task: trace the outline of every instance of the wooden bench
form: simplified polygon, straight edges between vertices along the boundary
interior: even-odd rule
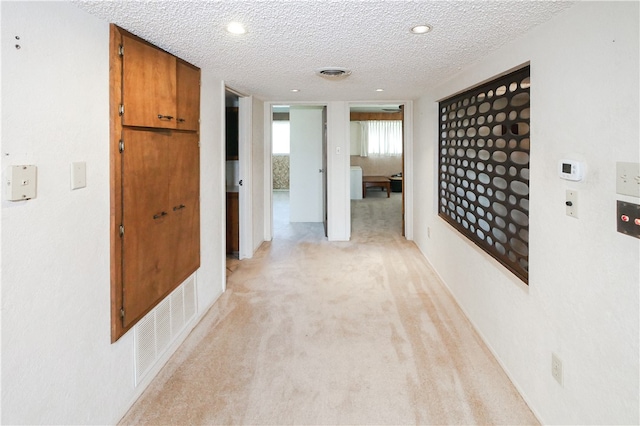
[[[366,198],[366,194],[367,188],[374,187],[379,187],[387,190],[387,198],[390,198],[391,187],[389,178],[384,176],[363,176],[362,180],[363,198]]]

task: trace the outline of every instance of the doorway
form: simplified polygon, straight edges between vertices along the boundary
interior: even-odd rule
[[[239,96],[227,89],[225,92],[225,174],[226,204],[226,240],[227,272],[230,273],[234,271],[237,266],[239,258],[240,242],[240,213],[239,198],[240,184],[239,145]]]
[[[326,217],[325,184],[326,154],[323,150],[323,141],[326,141],[326,116],[325,107],[320,105],[272,105],[271,110],[271,137],[272,191],[272,208],[273,228],[272,237],[277,238],[287,234],[297,223],[322,224]]]
[[[404,213],[405,199],[404,129],[404,104],[351,104],[350,109],[350,188],[352,204],[352,223],[362,209],[360,204],[367,204],[366,211],[384,209],[384,216],[403,237],[405,233]]]

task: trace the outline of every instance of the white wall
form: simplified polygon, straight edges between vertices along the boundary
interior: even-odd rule
[[[318,172],[322,167],[322,107],[300,106],[291,106],[290,111],[290,222],[322,222],[322,174]]]
[[[53,2],[1,2],[2,52],[2,171],[10,165],[33,164],[38,167],[38,192],[36,200],[2,203],[2,424],[107,424],[117,422],[143,388],[134,388],[132,332],[127,334],[114,344],[110,343],[109,120],[109,25],[67,3]],[[221,96],[219,82],[203,69],[201,143],[202,267],[197,274],[199,316],[204,313],[222,291],[224,249],[222,242],[224,193],[221,183],[214,186],[210,182],[224,182],[223,144],[219,137]],[[85,161],[87,165],[87,188],[73,191],[69,189],[70,162]]]
[[[416,103],[414,157],[415,183],[415,240],[505,368],[529,405],[545,424],[639,424],[638,350],[640,241],[616,232],[616,200],[626,198],[615,194],[615,161],[639,161],[638,106],[639,46],[638,3],[582,3],[469,67]],[[437,101],[527,61],[531,62],[530,282],[528,287],[437,217]],[[561,157],[584,161],[589,170],[583,182],[569,182],[558,178],[556,167]],[[565,189],[579,191],[579,220],[565,216]],[[551,352],[563,360],[564,386],[557,385],[550,373]]]
[[[264,102],[254,97],[252,109],[252,165],[253,169],[252,174],[253,178],[252,193],[253,204],[252,206],[253,251],[254,253],[264,240],[265,226],[264,222],[265,206],[265,186],[263,180],[265,170],[264,157],[265,153],[264,124]]]
[[[349,114],[350,110],[348,102],[335,101],[327,104],[327,129],[328,137],[327,156],[328,180],[327,184],[328,194],[328,240],[333,241],[348,241],[351,233],[350,194],[350,119]]]

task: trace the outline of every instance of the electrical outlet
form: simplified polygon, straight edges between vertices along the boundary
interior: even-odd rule
[[[561,385],[563,384],[562,367],[562,362],[556,354],[552,353],[552,357],[551,370],[552,375],[559,384]]]
[[[575,190],[566,190],[566,199],[565,203],[566,209],[566,215],[571,217],[578,218],[578,192]]]

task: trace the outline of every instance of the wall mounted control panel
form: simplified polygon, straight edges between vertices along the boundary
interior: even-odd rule
[[[37,169],[35,165],[17,165],[15,166],[9,166],[6,172],[6,179],[5,196],[8,201],[20,201],[32,199],[36,197],[36,187]]]
[[[632,203],[617,200],[617,231],[624,234],[635,237],[640,239],[640,205]]]
[[[564,159],[559,162],[559,176],[564,179],[572,181],[578,181],[582,180],[584,168],[581,162],[574,160],[570,160]]]

